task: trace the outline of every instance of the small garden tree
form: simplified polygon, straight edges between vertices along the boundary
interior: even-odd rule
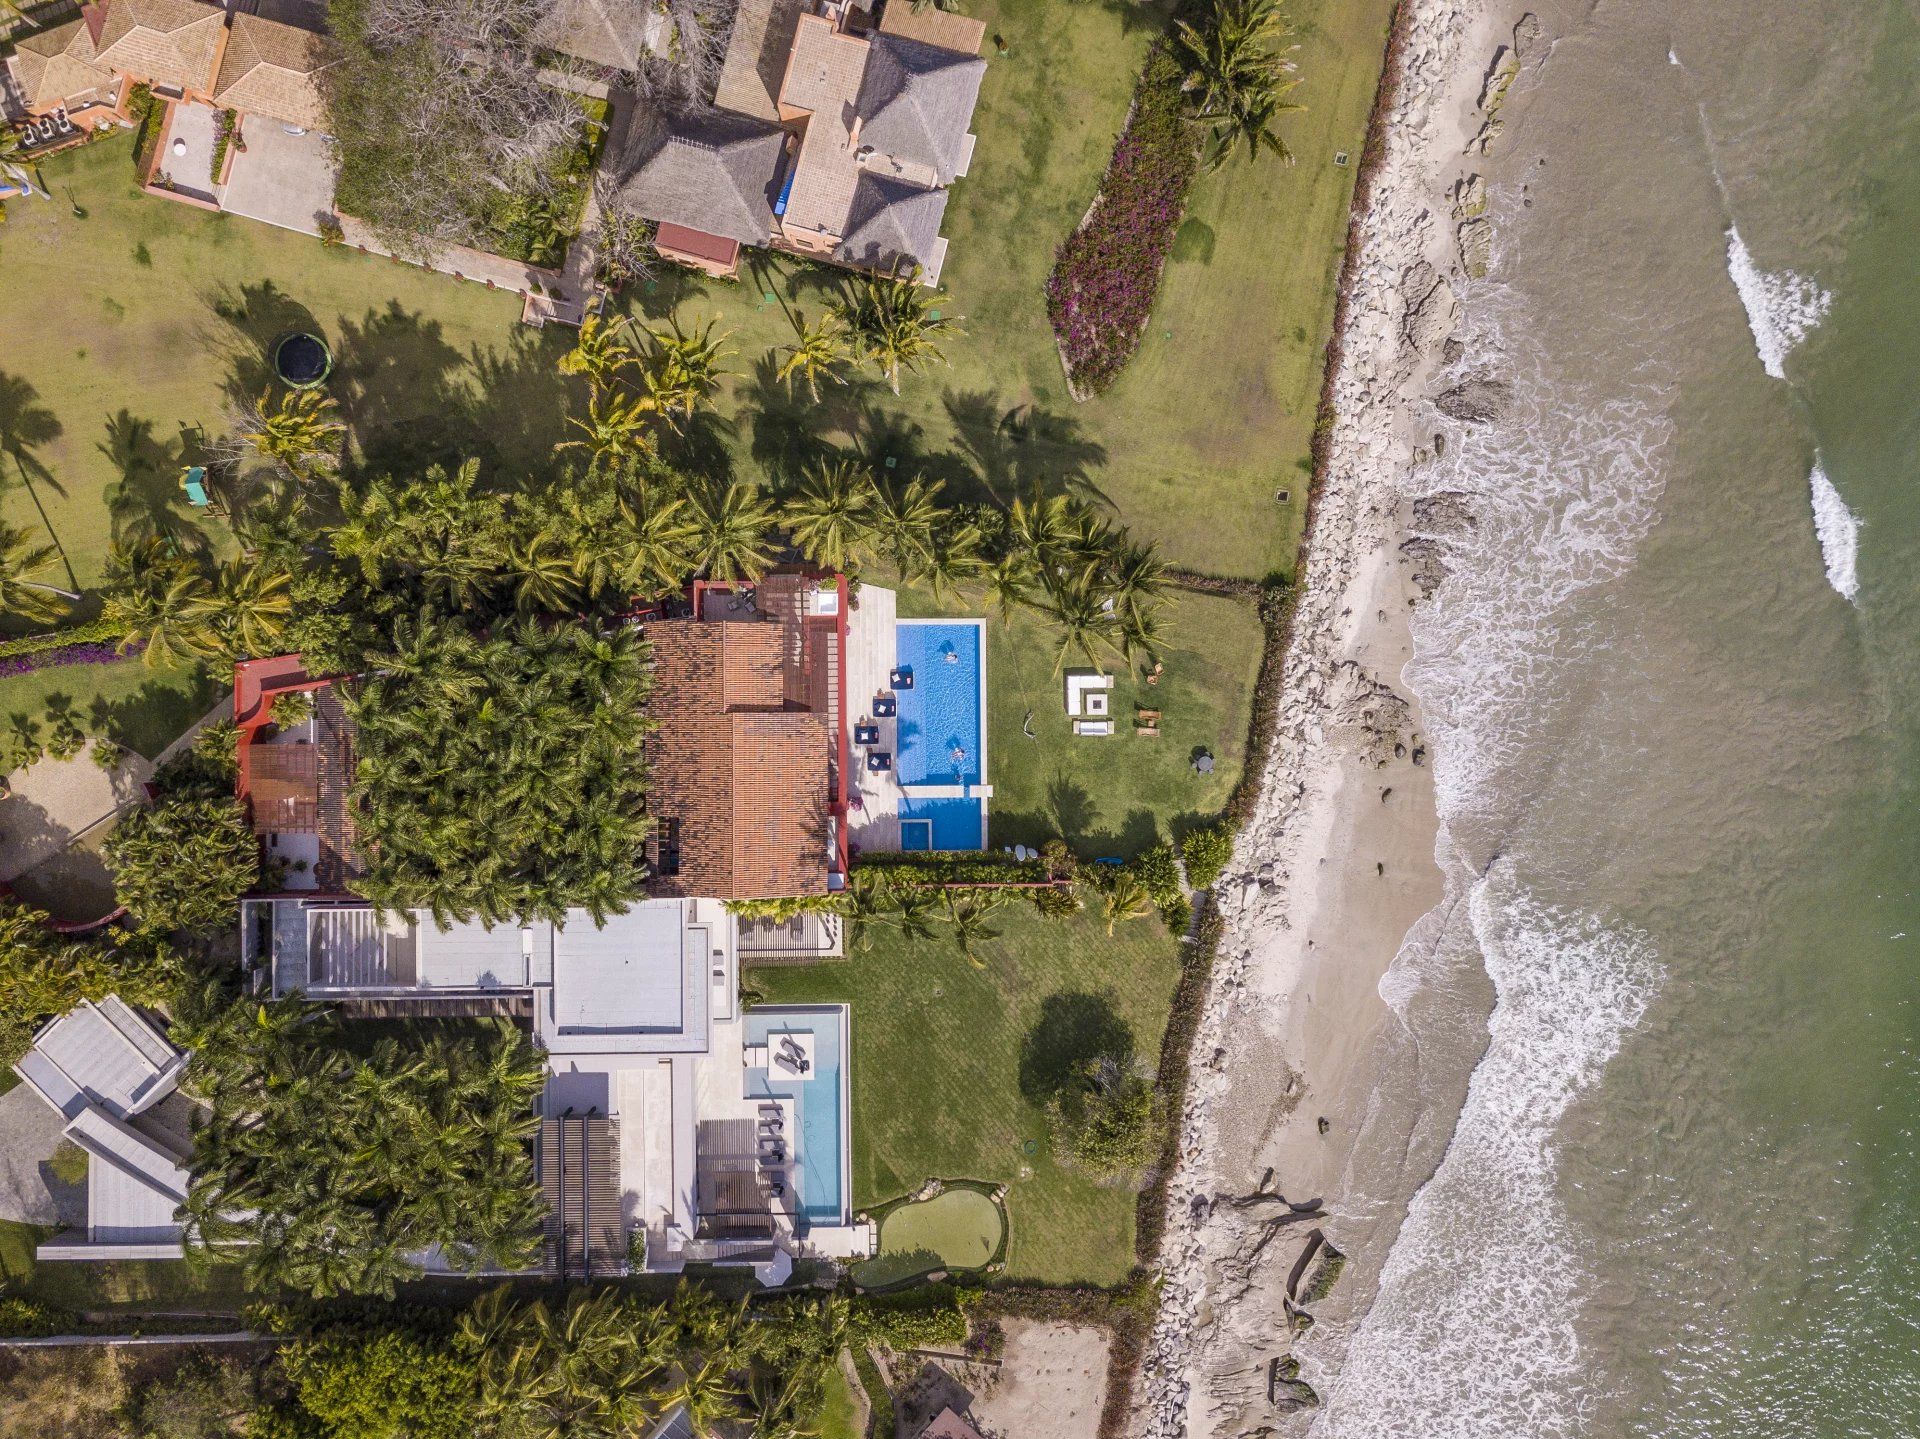
[[[136,807],[121,818],[106,841],[105,856],[112,873],[116,895],[143,929],[159,933],[214,930],[232,925],[237,901],[258,879],[259,846],[232,794],[189,793],[163,794],[150,806]]]

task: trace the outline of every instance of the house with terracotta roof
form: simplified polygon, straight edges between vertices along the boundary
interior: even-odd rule
[[[733,274],[741,246],[769,245],[867,271],[918,272],[924,283],[937,284],[947,250],[941,227],[950,186],[967,173],[976,139],[970,129],[987,63],[979,56],[983,23],[955,15],[917,15],[907,0],[884,0],[877,27],[867,9],[833,0],[809,8],[790,0],[749,0],[738,17],[711,110],[692,115],[655,113],[639,128],[624,159],[622,199],[635,213],[658,222],[660,254],[712,273]],[[684,163],[660,163],[677,144],[686,146]]]
[[[276,998],[297,994],[369,1017],[493,1015],[523,1026],[548,1057],[535,1164],[551,1208],[545,1268],[578,1280],[628,1273],[633,1235],[644,1231],[647,1269],[673,1273],[691,1262],[748,1266],[763,1283],[783,1282],[797,1256],[860,1257],[873,1251],[872,1227],[851,1213],[848,1013],[844,1006],[744,1007],[740,1001],[741,926],[729,900],[828,893],[845,882],[842,578],[785,573],[746,587],[696,585],[689,615],[645,622],[654,673],[646,749],[655,882],[623,912],[599,918],[574,909],[560,923],[442,924],[427,910],[379,912],[353,891],[366,860],[352,817],[355,751],[349,679],[309,673],[298,654],[239,662],[234,672],[239,797],[269,861],[269,881],[241,904],[241,962],[253,991]],[[839,953],[838,922],[812,924],[813,953]]]
[[[323,72],[340,60],[337,48],[327,35],[296,25],[195,0],[96,0],[83,8],[80,18],[22,38],[6,65],[30,115],[54,117],[83,129],[132,121],[128,108],[135,85],[146,85],[162,109],[152,122],[158,129],[147,189],[209,208],[221,208],[224,187],[239,156],[245,153],[247,121],[300,134],[326,126]]]

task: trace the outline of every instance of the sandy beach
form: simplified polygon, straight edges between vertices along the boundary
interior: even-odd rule
[[[1138,1428],[1153,1439],[1265,1433],[1307,1421],[1280,1379],[1290,1373],[1289,1279],[1317,1231],[1341,1243],[1342,1204],[1354,1139],[1367,1115],[1388,1029],[1399,1023],[1380,997],[1380,980],[1419,919],[1442,901],[1431,763],[1421,719],[1400,676],[1412,655],[1409,616],[1438,577],[1403,481],[1429,454],[1433,378],[1460,322],[1455,290],[1483,262],[1491,236],[1476,199],[1476,157],[1498,139],[1511,86],[1527,81],[1547,48],[1533,17],[1445,0],[1409,0],[1397,33],[1398,82],[1383,99],[1385,129],[1344,297],[1338,368],[1332,378],[1336,422],[1319,487],[1282,691],[1280,735],[1258,809],[1218,890],[1225,930],[1195,1042],[1193,1081],[1181,1119],[1182,1162],[1170,1185],[1163,1302],[1146,1361]],[[1332,1299],[1351,1307],[1360,1276]]]

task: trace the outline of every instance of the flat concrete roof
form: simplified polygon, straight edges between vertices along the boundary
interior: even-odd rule
[[[640,903],[597,928],[583,911],[554,933],[554,1018],[564,1032],[679,1032],[687,1027],[684,906],[676,902]]]

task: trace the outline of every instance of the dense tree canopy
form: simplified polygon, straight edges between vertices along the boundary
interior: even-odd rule
[[[356,888],[383,907],[427,907],[443,919],[478,917],[490,923],[538,916],[559,922],[570,906],[586,907],[598,917],[619,909],[642,892],[646,827],[642,742],[647,681],[643,645],[632,629],[514,622],[480,638],[453,621],[402,626],[397,647],[379,658],[348,704],[357,725],[358,768],[352,796],[366,871]]]
[[[220,794],[162,792],[151,805],[134,808],[121,818],[106,841],[105,855],[113,876],[116,896],[142,928],[157,932],[210,930],[233,925],[237,900],[256,884],[260,849],[230,788]]]
[[[225,1253],[244,1264],[253,1287],[325,1294],[392,1294],[396,1283],[417,1272],[410,1255],[436,1245],[454,1265],[519,1268],[536,1259],[544,1206],[535,1183],[529,1140],[538,1122],[533,1105],[545,1082],[545,1063],[526,1038],[509,1024],[387,1035],[359,1051],[349,1022],[291,999],[268,1005],[210,1003],[178,1024],[177,1036],[194,1053],[186,1083],[208,1108],[196,1138],[184,1236],[193,1254]]]

